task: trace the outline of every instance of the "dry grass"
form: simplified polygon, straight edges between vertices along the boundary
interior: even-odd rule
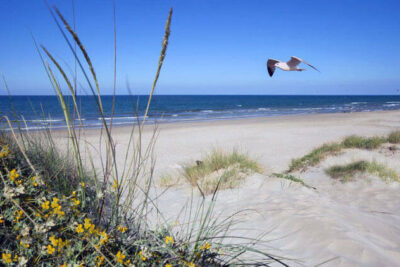
[[[256,172],[261,172],[261,166],[247,155],[234,150],[229,153],[224,152],[220,150],[215,149],[203,159],[194,164],[191,164],[184,167],[182,175],[191,185],[199,188],[203,193],[208,194],[214,192],[217,188],[222,189],[235,188],[250,174]],[[163,183],[166,184],[170,184],[177,180],[177,178],[170,177],[166,180],[169,176],[165,176]]]
[[[166,174],[161,176],[159,182],[158,181],[159,186],[164,187],[168,187],[177,186],[182,184],[186,181],[178,174],[175,175],[171,174]]]

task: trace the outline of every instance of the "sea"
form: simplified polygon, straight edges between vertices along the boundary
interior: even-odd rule
[[[363,112],[389,110],[400,110],[400,95],[384,96],[338,96],[310,96],[298,95],[294,96],[262,95],[155,95],[153,97],[146,123],[162,123],[203,121],[283,116],[291,116],[320,113],[334,113]],[[63,111],[57,96],[0,96],[0,114],[9,118],[13,127],[17,127],[19,121],[19,127],[26,130],[31,130],[47,128],[61,129],[66,127]],[[101,96],[106,121],[113,121],[113,126],[123,126],[141,123],[147,103],[148,96],[117,95],[115,99],[114,115],[112,114],[113,96]],[[101,127],[102,123],[100,114],[94,96],[77,96],[77,100],[80,111],[83,126],[92,128]],[[73,110],[72,97],[66,96],[66,101],[71,111],[71,116],[75,124],[79,124],[77,117]],[[3,129],[7,128],[4,118],[1,122]]]

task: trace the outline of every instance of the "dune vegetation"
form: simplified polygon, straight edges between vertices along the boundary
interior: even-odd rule
[[[168,174],[161,177],[160,182],[160,186],[169,186],[181,184],[187,182],[194,187],[198,188],[202,194],[209,194],[213,193],[217,190],[230,189],[237,187],[249,174],[257,172],[259,173],[263,171],[258,163],[247,155],[234,150],[231,152],[226,152],[216,149],[214,149],[200,160],[183,166],[182,170],[179,174],[175,175]]]
[[[284,173],[273,173],[273,177],[274,176],[278,178],[288,180],[292,182],[298,183],[308,188],[316,189],[314,187],[310,186],[307,184],[300,178],[290,174]]]
[[[396,132],[392,132],[388,137],[388,142],[392,144],[400,144],[400,131],[394,131]]]
[[[237,187],[244,179],[248,175],[255,172],[261,172],[261,168],[257,162],[249,158],[246,154],[240,153],[236,150],[234,150],[230,153],[228,153],[215,149],[195,164],[184,166],[183,173],[184,178],[193,186],[198,187],[200,191],[206,194],[214,192],[218,189],[222,190]]]
[[[344,139],[342,143],[343,148],[350,148],[367,149],[369,150],[379,148],[383,143],[387,142],[387,138],[383,137],[365,137],[354,135],[353,135]]]
[[[368,173],[372,175],[376,175],[385,181],[395,181],[400,182],[400,177],[398,173],[384,165],[375,161],[370,162],[361,160],[363,161],[357,161],[344,165],[335,165],[327,169],[326,172],[328,175],[335,179],[338,179],[343,182],[353,181],[357,174],[361,174]]]
[[[187,208],[186,220],[173,225],[157,213],[162,222],[156,225],[149,223],[149,211],[158,209],[152,196],[154,164],[153,151],[156,140],[156,131],[148,144],[142,141],[141,136],[152,98],[167,50],[172,14],[172,8],[168,16],[157,69],[148,100],[143,120],[132,126],[128,149],[119,152],[126,155],[124,167],[116,164],[116,147],[112,132],[112,120],[105,119],[98,78],[88,53],[79,37],[58,9],[54,7],[49,10],[71,51],[96,103],[102,126],[101,142],[104,148],[103,155],[93,154],[85,140],[85,129],[82,123],[80,110],[75,95],[77,89],[72,81],[77,77],[70,77],[47,48],[34,42],[50,82],[57,96],[64,115],[68,140],[65,150],[57,146],[50,129],[33,133],[13,128],[8,117],[1,118],[9,128],[1,132],[0,141],[0,229],[1,261],[3,265],[52,266],[200,266],[265,265],[273,262],[287,267],[280,259],[253,247],[261,241],[245,237],[237,237],[237,242],[230,244],[225,242],[225,238],[236,239],[228,234],[234,218],[230,217],[219,222],[212,213],[218,188],[230,187],[237,182],[232,177],[245,171],[259,171],[259,166],[245,156],[236,152],[229,154],[213,153],[197,166],[187,166],[185,173],[190,181],[200,183],[200,174],[225,169],[217,187],[215,181],[203,188],[207,192],[213,187],[214,193],[211,202],[202,197],[198,203]],[[100,157],[101,167],[95,166],[93,157]],[[73,103],[67,103],[66,97]],[[250,252],[251,256],[243,257]],[[63,86],[67,88],[65,94]]]
[[[342,142],[338,142],[328,143],[314,149],[311,152],[300,158],[294,159],[292,161],[287,172],[302,171],[306,170],[309,167],[315,166],[327,157],[332,155],[336,155],[340,153],[345,149],[364,149],[371,150],[376,149],[380,147],[385,143],[389,143],[396,144],[400,143],[400,131],[396,131],[391,133],[386,137],[381,137],[377,136],[373,137],[365,137],[354,135],[349,136],[345,138]]]
[[[336,154],[340,152],[342,148],[341,144],[334,143],[330,143],[328,144],[324,144],[321,146],[313,150],[308,154],[302,157],[297,159],[293,159],[289,167],[288,173],[289,172],[300,170],[303,170],[310,166],[315,166],[328,156]]]

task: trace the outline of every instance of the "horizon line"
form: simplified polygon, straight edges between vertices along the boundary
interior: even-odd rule
[[[153,97],[156,96],[400,96],[400,94],[154,94]],[[18,94],[12,95],[0,94],[0,97],[18,97],[20,96],[27,97],[52,96],[57,97],[57,94],[44,94],[30,95]],[[139,96],[149,96],[149,94],[116,94],[115,96],[134,96],[132,97]],[[82,96],[86,97],[93,97],[93,95],[87,94],[79,94],[75,96],[82,97]],[[114,96],[113,94],[102,94],[99,96]],[[70,94],[63,95],[67,97],[73,96]]]

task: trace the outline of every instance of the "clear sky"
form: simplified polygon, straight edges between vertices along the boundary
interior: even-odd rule
[[[322,0],[304,1],[229,0],[170,0],[147,1],[116,0],[117,30],[117,93],[126,95],[128,82],[133,94],[148,94],[155,73],[166,19],[170,6],[174,8],[171,30],[170,44],[156,93],[161,94],[398,94],[400,87],[400,0],[326,1]],[[44,44],[66,68],[73,69],[74,62],[71,53],[42,1],[38,0],[0,0],[0,70],[4,75],[13,94],[54,94],[33,44],[29,31],[31,30],[38,42]],[[93,61],[103,94],[112,94],[113,74],[113,9],[112,0],[75,0],[76,30]],[[265,63],[268,58],[287,60],[293,55],[302,58],[320,69],[321,74],[309,68],[304,72],[285,72],[277,70],[272,79],[268,76]],[[55,0],[49,2],[55,4],[70,22],[72,22],[72,0]],[[81,75],[77,75],[82,85],[80,92],[84,94],[88,90]],[[0,94],[5,94],[4,85],[0,84]]]

